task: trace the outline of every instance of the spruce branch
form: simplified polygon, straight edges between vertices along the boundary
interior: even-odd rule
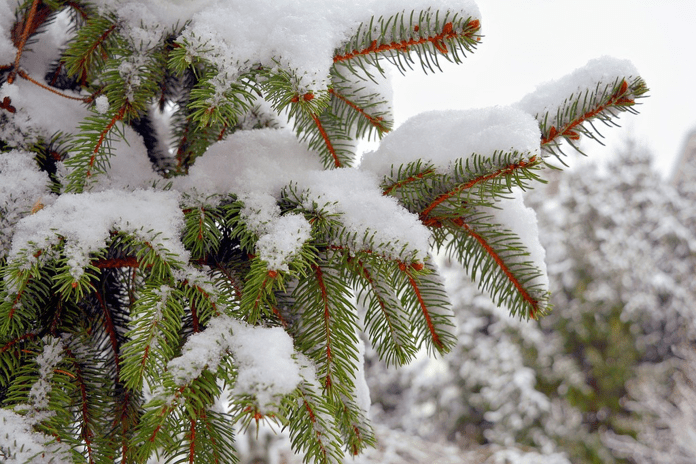
[[[393,284],[401,298],[402,304],[406,310],[414,330],[414,334],[418,348],[424,343],[429,353],[433,354],[437,353],[444,354],[450,351],[456,341],[452,331],[454,324],[452,320],[453,316],[449,300],[445,292],[444,287],[431,264],[414,263],[410,265],[401,262],[396,265],[396,271],[393,278]]]
[[[348,260],[353,267],[356,281],[354,285],[357,289],[357,300],[366,307],[365,322],[365,329],[372,345],[377,351],[381,359],[389,365],[394,364],[405,365],[414,358],[417,350],[413,338],[408,317],[403,308],[394,289],[388,285],[388,280],[380,277],[384,271],[379,269],[380,264],[378,260],[373,260],[356,257]]]
[[[30,35],[34,34],[40,26],[45,20],[50,10],[45,7],[39,0],[33,0],[24,20],[25,21],[18,21],[13,28],[13,41],[17,49],[17,51],[13,67],[7,79],[8,84],[13,84],[17,70],[19,69],[21,58]],[[36,11],[40,9],[38,16]],[[41,3],[41,9],[39,7]]]
[[[542,135],[541,146],[545,151],[558,157],[563,153],[560,147],[560,141],[565,140],[577,151],[582,152],[575,144],[582,135],[601,143],[602,134],[595,128],[595,122],[601,122],[607,126],[618,125],[613,121],[618,117],[620,112],[638,113],[635,109],[637,99],[644,98],[649,89],[640,77],[634,78],[626,78],[617,78],[615,82],[608,84],[598,83],[594,89],[589,89],[569,96],[557,109],[555,114],[545,113],[534,116],[540,121]]]
[[[442,184],[454,184],[454,188],[449,188],[434,199],[419,214],[424,224],[430,225],[430,215],[440,207],[457,207],[463,202],[468,204],[478,196],[479,198],[488,196],[494,198],[502,192],[510,192],[512,185],[526,189],[529,180],[539,180],[532,170],[540,164],[536,156],[525,157],[516,152],[508,154],[496,153],[490,160],[475,155],[472,161],[457,161],[454,174]],[[510,159],[519,159],[519,161],[505,165]],[[469,179],[463,183],[459,181]]]
[[[455,63],[460,63],[466,52],[472,52],[478,43],[480,26],[480,21],[465,14],[446,11],[442,17],[439,11],[426,10],[419,12],[402,12],[387,18],[381,17],[376,20],[372,18],[369,24],[361,24],[354,36],[346,44],[343,48],[336,51],[334,58],[334,68],[337,73],[341,73],[341,65],[347,68],[351,73],[359,75],[361,70],[367,77],[372,78],[371,66],[383,75],[385,71],[380,64],[380,59],[385,58],[402,72],[410,70],[416,61],[410,52],[414,52],[423,70],[432,72],[439,67],[438,58],[442,57]]]
[[[355,82],[334,72],[331,76],[333,87],[328,88],[331,98],[330,112],[345,123],[346,127],[350,129],[350,135],[355,138],[363,138],[370,139],[374,134],[378,139],[391,130],[393,125],[391,118],[389,104],[386,99],[376,91],[368,88],[364,81]]]
[[[443,218],[440,222],[441,229],[436,229],[434,238],[437,248],[444,246],[446,253],[461,262],[472,279],[478,283],[480,289],[489,293],[496,304],[505,305],[514,317],[537,319],[548,311],[548,292],[537,281],[541,276],[541,272],[528,260],[529,253],[516,235],[492,222],[491,216],[472,208],[468,215],[457,218]]]
[[[87,117],[80,126],[81,130],[80,136],[74,140],[75,153],[64,163],[71,171],[67,178],[67,183],[65,187],[65,192],[81,193],[88,186],[88,182],[93,175],[105,173],[108,169],[111,153],[110,142],[112,131],[119,131],[116,127],[117,123],[123,120],[128,108],[124,106],[117,111],[110,115],[97,115]]]
[[[295,335],[299,350],[315,362],[318,370],[317,374],[320,379],[325,393],[332,397],[350,397],[354,388],[354,380],[357,358],[357,314],[349,300],[350,292],[344,280],[340,277],[341,269],[333,260],[322,259],[312,266],[312,273],[299,281],[292,295],[297,308],[303,308],[299,330]]]
[[[305,381],[298,386],[296,394],[285,398],[282,403],[283,414],[287,419],[288,427],[292,447],[295,452],[303,454],[303,463],[328,464],[337,464],[342,462],[343,454],[340,447],[341,439],[336,433],[337,428],[331,412],[333,408],[328,404],[325,396],[318,394],[311,382]]]
[[[113,51],[121,46],[123,39],[118,36],[118,23],[115,17],[92,15],[78,31],[76,36],[69,44],[63,56],[63,61],[69,76],[76,76],[83,87],[92,81],[93,76],[98,75],[109,58],[113,56]]]
[[[67,99],[72,100],[88,103],[92,102],[93,98],[92,96],[84,97],[78,97],[64,93],[59,91],[54,88],[44,84],[34,79],[30,76],[21,68],[17,70],[17,75],[33,84],[38,86],[43,89]]]

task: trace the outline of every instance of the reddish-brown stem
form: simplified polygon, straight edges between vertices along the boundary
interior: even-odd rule
[[[400,188],[405,185],[409,183],[417,181],[435,172],[433,169],[428,169],[414,176],[411,176],[403,180],[396,183],[384,190],[383,195],[388,195],[394,190]]]
[[[197,235],[198,240],[202,240],[203,239],[204,217],[205,211],[201,206],[199,216],[199,226],[198,237]]]
[[[512,164],[487,175],[477,177],[464,184],[459,186],[454,189],[442,194],[437,198],[420,214],[421,220],[425,222],[432,211],[439,205],[445,201],[479,183],[487,181],[529,166],[535,163],[537,158],[534,156],[527,161],[522,161]]]
[[[116,330],[109,308],[106,305],[102,295],[99,291],[95,291],[96,296],[104,314],[104,326],[109,336],[113,351],[115,364],[117,382],[120,376],[120,368],[119,347]]]
[[[316,415],[308,401],[306,399],[304,393],[301,393],[303,403],[305,408],[309,414],[310,420],[314,427],[316,423]],[[315,429],[313,430],[318,442],[319,442],[322,453],[323,456],[327,457],[327,451],[323,443],[322,438],[322,431]]]
[[[380,131],[385,132],[389,132],[389,129],[382,124],[383,118],[379,117],[375,117],[369,114],[363,109],[353,102],[344,96],[335,91],[332,87],[329,91],[334,96],[342,101],[350,107],[357,112],[363,117],[368,120],[370,124]]]
[[[113,268],[138,268],[140,265],[135,256],[128,256],[123,258],[112,258],[102,259],[96,260],[91,263],[94,267],[102,269]]]
[[[333,62],[338,62],[348,60],[358,56],[394,50],[399,51],[408,51],[411,47],[427,43],[432,43],[438,51],[444,54],[448,53],[446,45],[443,41],[448,39],[452,39],[460,35],[453,28],[453,24],[449,22],[444,25],[441,33],[431,37],[425,37],[414,39],[403,40],[399,42],[392,42],[388,44],[377,45],[377,41],[373,40],[368,48],[360,50],[354,50],[343,55],[336,55]],[[480,28],[480,24],[478,20],[472,20],[468,25],[467,32],[461,35],[467,37],[471,37]]]
[[[215,259],[216,268],[223,273],[230,283],[234,292],[236,297],[241,299],[242,291],[238,283],[233,275],[229,273],[219,261]]]
[[[273,279],[273,276],[269,275],[269,273],[267,273],[260,287],[256,297],[254,301],[253,310],[254,311],[255,311],[259,308],[263,295],[266,286],[268,282],[268,281]]]
[[[79,67],[81,70],[81,81],[82,85],[86,85],[87,73],[87,69],[85,68],[88,57],[92,55],[97,48],[100,47],[110,34],[117,28],[117,24],[113,24],[94,42],[86,54],[84,54],[82,59],[80,60]]]
[[[23,70],[19,69],[17,72],[18,75],[28,81],[48,91],[67,99],[88,103],[93,100],[93,96],[85,97],[77,97],[63,93],[56,89],[41,83],[42,82],[37,81],[30,76]]]
[[[37,25],[34,24],[34,20],[39,1],[40,0],[33,0],[33,1],[23,27],[21,35],[19,39],[19,43],[15,43],[17,50],[13,69],[10,73],[7,79],[8,84],[12,84],[14,81],[17,70],[18,70],[23,51],[29,36],[36,30]]]
[[[196,422],[195,418],[190,418],[190,429],[189,438],[190,442],[189,449],[189,463],[192,464],[194,463],[195,453],[196,426]]]
[[[125,114],[126,108],[124,105],[119,111],[111,120],[109,123],[101,133],[99,138],[90,158],[88,165],[89,167],[86,173],[86,177],[91,177],[91,170],[96,160],[96,156],[105,140],[106,136],[111,130],[115,124],[123,118]]]
[[[69,6],[80,14],[84,20],[88,20],[88,15],[87,13],[82,6],[76,2],[71,1],[67,1],[66,3],[65,1],[65,6]]]
[[[287,328],[288,327],[288,323],[282,315],[279,309],[275,307],[273,307],[272,310],[273,310],[273,314],[277,317],[281,323],[283,327]]]
[[[597,115],[608,108],[618,103],[623,104],[630,104],[635,102],[628,98],[622,97],[628,89],[628,84],[624,79],[620,87],[604,105],[600,105],[595,109],[586,113],[559,129],[554,126],[551,127],[547,136],[542,138],[541,143],[542,146],[547,144],[554,140],[559,136],[563,136],[572,140],[578,140],[580,136],[574,129],[587,120]]]
[[[535,319],[539,308],[538,307],[539,302],[531,296],[512,272],[505,262],[490,244],[479,234],[468,225],[460,217],[452,221],[452,222],[463,229],[483,247],[486,252],[495,262],[508,279],[514,286],[523,299],[530,305],[530,318]]]
[[[192,324],[194,332],[196,333],[200,332],[200,324],[197,309],[193,301],[190,303],[192,319]]]
[[[65,375],[75,380],[77,379],[77,376],[69,372],[62,369],[54,369],[54,373]]]
[[[177,401],[181,397],[183,393],[187,386],[181,386],[175,393],[171,399],[170,398],[169,404],[165,404],[161,409],[159,415],[160,420],[163,418],[176,408]],[[161,423],[155,427],[152,434],[149,439],[150,442],[154,442],[158,434],[162,427],[162,423]]]
[[[212,449],[214,455],[213,460],[214,458],[214,464],[220,464],[220,459],[217,440],[214,438],[216,434],[214,432],[209,421],[207,420],[207,416],[204,409],[198,412],[198,416],[199,420],[203,421],[203,423],[208,432],[211,441]]]
[[[439,336],[436,331],[426,304],[422,297],[420,290],[408,267],[404,263],[400,263],[399,268],[405,273],[416,296],[420,307],[425,319],[434,344],[441,350],[444,348]]]
[[[386,305],[384,301],[379,294],[377,286],[368,270],[360,260],[358,260],[357,264],[364,277],[368,282],[370,286],[373,290],[373,293],[377,299],[381,310],[386,320],[392,334],[396,339],[396,332]]]
[[[190,126],[191,122],[190,118],[187,118],[187,121],[183,131],[183,133],[178,145],[176,156],[177,162],[177,171],[181,171],[182,168],[184,168],[184,157],[187,145],[188,145],[188,134],[190,130]]]
[[[0,348],[0,354],[5,352],[10,349],[15,345],[26,339],[35,339],[36,335],[32,333],[28,333],[10,341]]]
[[[313,114],[311,116],[320,133],[329,152],[334,160],[334,164],[336,168],[340,168],[342,165],[339,159],[331,141],[329,137],[319,119],[317,115]]]
[[[320,266],[314,265],[313,267],[321,293],[321,297],[324,305],[324,326],[326,337],[326,351],[327,363],[326,370],[325,387],[328,389],[332,386],[331,373],[332,353],[331,342],[331,318],[327,291],[324,280],[323,273]]]
[[[91,420],[88,408],[88,396],[86,384],[83,375],[82,370],[79,364],[75,359],[71,350],[65,349],[66,353],[73,361],[73,366],[75,370],[76,381],[79,385],[81,401],[81,411],[82,421],[81,428],[82,430],[81,435],[88,453],[88,461],[90,464],[94,464],[92,445],[92,439],[94,434],[90,427]]]

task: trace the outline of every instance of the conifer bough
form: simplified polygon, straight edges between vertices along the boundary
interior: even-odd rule
[[[471,1],[431,2],[360,1],[338,6],[317,0],[238,2],[0,0],[0,401],[0,457],[6,462],[146,462],[155,455],[167,462],[236,462],[233,426],[272,420],[288,430],[293,448],[309,462],[336,462],[375,443],[366,414],[369,402],[362,372],[361,331],[388,364],[407,364],[420,348],[441,355],[454,345],[452,313],[430,252],[440,251],[461,263],[472,277],[515,317],[536,318],[548,311],[547,279],[533,212],[524,206],[520,192],[538,181],[551,156],[561,157],[560,142],[599,137],[597,122],[611,125],[621,111],[631,111],[648,89],[629,63],[604,57],[509,107],[418,115],[393,132],[385,78],[386,69],[437,71],[441,59],[458,63],[475,50],[482,36],[479,11]],[[385,136],[378,149],[356,160],[356,141]]]

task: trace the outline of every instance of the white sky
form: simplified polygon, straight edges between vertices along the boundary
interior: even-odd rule
[[[681,150],[687,133],[696,126],[696,93],[692,90],[696,82],[696,0],[477,0],[482,16],[483,38],[477,50],[460,65],[443,66],[444,73],[426,76],[419,68],[404,76],[393,75],[396,125],[415,114],[432,109],[460,109],[512,104],[533,90],[540,83],[560,77],[583,65],[592,58],[607,55],[632,61],[650,88],[649,98],[643,99],[639,116],[624,114],[619,122],[623,128],[605,129],[607,149],[595,143],[582,145],[593,159],[607,158],[629,135],[642,143],[655,155],[657,167],[667,175]]]

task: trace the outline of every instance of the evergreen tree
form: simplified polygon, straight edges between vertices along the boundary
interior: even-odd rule
[[[694,200],[664,181],[651,166],[651,156],[631,143],[617,158],[602,169],[582,163],[547,186],[533,191],[526,198],[538,208],[541,237],[546,246],[553,306],[557,309],[536,325],[510,318],[472,285],[461,284],[464,272],[457,263],[445,262],[442,268],[458,322],[458,347],[442,361],[421,360],[419,366],[384,375],[371,356],[368,372],[372,396],[378,406],[376,420],[433,439],[444,436],[467,447],[471,442],[489,445],[500,455],[511,452],[543,454],[533,462],[612,463],[693,462],[694,407],[689,401],[696,396],[694,380],[696,329],[693,304],[696,294],[692,277],[696,269],[694,225]],[[424,378],[422,371],[436,373]]]
[[[561,337],[564,352],[573,358],[584,378],[582,388],[568,388],[568,400],[583,413],[583,421],[591,432],[601,436],[646,437],[644,443],[653,442],[644,431],[661,428],[647,413],[652,407],[646,395],[628,393],[645,391],[646,385],[664,385],[653,390],[653,398],[666,402],[672,394],[669,379],[675,367],[688,373],[691,368],[679,358],[694,360],[691,354],[696,337],[693,302],[696,290],[692,277],[696,269],[696,255],[693,251],[694,235],[694,201],[661,178],[651,165],[651,155],[631,142],[603,171],[595,166],[582,166],[560,180],[554,201],[550,202],[538,195],[530,195],[539,206],[542,240],[546,244],[551,280],[556,282],[553,303],[568,310],[555,312],[541,324]],[[661,434],[662,449],[670,448],[678,455],[677,435]],[[621,451],[618,458],[628,458],[628,462],[660,462],[634,456]],[[553,388],[555,384],[546,382],[546,388]],[[609,440],[610,445],[619,441]]]
[[[358,332],[363,330],[381,358],[390,365],[406,365],[420,348],[444,355],[456,342],[450,305],[429,251],[438,249],[460,263],[496,303],[520,319],[536,319],[548,311],[547,280],[533,214],[512,191],[535,183],[553,155],[560,159],[561,142],[596,136],[595,122],[610,124],[620,111],[631,111],[647,89],[631,64],[607,57],[539,90],[513,107],[421,115],[392,133],[356,167],[356,140],[385,135],[392,127],[389,105],[383,88],[386,63],[405,73],[415,66],[431,73],[443,59],[458,63],[476,48],[481,37],[478,9],[469,0],[453,6],[414,0],[406,11],[394,0],[333,5],[318,1],[219,2],[0,0],[0,354],[0,457],[9,462],[145,462],[156,456],[167,462],[236,462],[233,424],[243,428],[260,421],[276,422],[289,431],[294,450],[314,462],[339,462],[344,453],[357,454],[375,441],[365,413],[367,406]],[[356,305],[368,308],[361,322]]]

